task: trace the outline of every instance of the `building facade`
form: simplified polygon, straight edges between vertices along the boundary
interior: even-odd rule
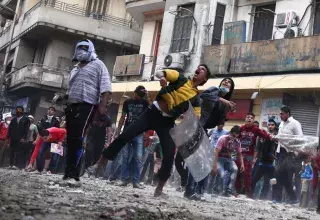
[[[70,71],[73,67],[72,58],[76,43],[82,39],[89,39],[93,41],[99,58],[104,62],[112,75],[116,56],[139,53],[141,38],[141,28],[126,11],[125,2],[116,0],[30,0],[21,1],[17,0],[3,0],[0,13],[2,30],[0,34],[0,56],[2,64],[7,58],[7,65],[5,71],[5,82],[7,86],[7,95],[19,103],[22,98],[29,97],[26,111],[36,115],[36,119],[43,116],[55,92],[66,91]],[[9,9],[15,11],[18,6],[16,22],[13,22],[13,17]],[[57,106],[58,110],[63,111],[63,106]]]
[[[128,95],[134,90],[135,86],[142,84],[154,95],[160,87],[157,82],[143,82],[155,80],[153,76],[154,71],[165,68],[183,69],[187,76],[191,75],[199,63],[209,64],[213,77],[202,89],[212,86],[217,86],[225,76],[232,76],[237,86],[233,97],[238,107],[236,113],[229,114],[228,128],[235,124],[243,124],[245,115],[249,111],[253,111],[261,126],[265,128],[268,118],[272,117],[279,121],[279,108],[284,104],[291,106],[293,116],[302,123],[305,134],[318,135],[319,131],[319,94],[320,84],[318,80],[319,66],[319,58],[318,35],[320,31],[320,0],[314,0],[177,0],[163,1],[149,0],[141,1],[127,0],[127,10],[131,16],[140,16],[137,21],[142,22],[143,17],[133,5],[145,10],[149,8],[151,3],[164,4],[163,11],[160,39],[157,45],[157,57],[154,69],[145,69],[145,63],[141,59],[131,63],[123,61],[122,65],[131,70],[129,74],[136,73],[135,77],[123,76],[114,83],[115,93]],[[142,35],[146,37],[141,43],[140,57],[149,56],[149,50],[141,50],[146,42],[158,42],[148,35]],[[142,11],[144,15],[149,14]]]

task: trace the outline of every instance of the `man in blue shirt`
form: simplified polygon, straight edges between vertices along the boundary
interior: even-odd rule
[[[224,135],[228,135],[229,133],[229,131],[225,130],[224,127],[224,123],[221,123],[215,128],[209,131],[208,135],[210,136],[210,143],[213,151],[215,148],[219,138]],[[210,194],[214,193],[213,192],[213,188],[215,180],[216,177],[209,175],[209,178],[207,188],[207,192]],[[226,177],[227,179],[229,175],[226,175]],[[222,185],[220,188],[222,189]],[[221,180],[220,182],[222,182]],[[216,193],[218,193],[217,191]]]
[[[212,149],[213,148],[215,148],[219,138],[224,135],[228,135],[229,133],[229,131],[225,130],[224,127],[224,123],[223,123],[219,125],[215,128],[209,131],[208,135],[210,136],[210,141]]]

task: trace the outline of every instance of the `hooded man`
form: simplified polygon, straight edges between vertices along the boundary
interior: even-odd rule
[[[26,157],[27,153],[27,147],[25,147],[25,144],[27,144],[28,136],[29,132],[30,122],[29,118],[26,116],[24,116],[24,110],[23,106],[19,106],[17,107],[16,108],[16,117],[13,118],[9,126],[8,134],[8,138],[10,142],[10,167],[14,169],[16,169],[18,165],[19,169],[25,168],[27,161],[25,160],[29,159]]]
[[[108,148],[104,149],[103,155],[96,165],[89,169],[89,173],[96,173],[99,168],[104,167],[108,160],[114,160],[121,149],[135,137],[149,130],[155,130],[159,138],[163,153],[163,158],[162,165],[157,175],[159,180],[153,196],[161,196],[163,193],[163,188],[166,182],[170,177],[174,159],[175,151],[175,144],[169,132],[174,126],[175,120],[188,110],[190,101],[194,108],[195,112],[200,118],[200,101],[197,96],[199,92],[197,87],[205,84],[209,78],[210,72],[206,65],[199,65],[192,79],[188,79],[182,74],[174,70],[168,69],[157,72],[156,75],[160,80],[160,84],[162,88],[159,92],[154,103],[122,132],[111,144]]]
[[[68,98],[67,107],[65,111],[67,132],[67,145],[66,168],[63,180],[70,180],[70,184],[77,186],[81,185],[79,177],[80,175],[80,161],[83,154],[83,138],[95,111],[97,114],[106,115],[106,109],[111,91],[111,85],[109,73],[107,68],[103,62],[97,58],[93,44],[90,40],[86,39],[77,43],[73,57],[73,61],[79,62],[77,66],[70,72],[69,87],[67,95],[57,94],[53,100],[54,103],[64,98]]]
[[[224,78],[219,85],[219,87],[210,87],[201,94],[200,97],[202,101],[201,106],[201,112],[200,123],[205,130],[214,128],[219,125],[224,123],[226,119],[227,111],[235,109],[235,103],[230,100],[232,97],[235,85],[233,80],[230,78]],[[195,182],[193,176],[189,172],[188,182],[184,196],[189,199],[194,200],[201,200],[201,194],[203,194],[206,180],[206,178],[199,182]]]

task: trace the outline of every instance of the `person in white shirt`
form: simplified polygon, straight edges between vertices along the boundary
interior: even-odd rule
[[[279,144],[277,150],[277,160],[276,171],[277,171],[276,175],[277,183],[275,186],[273,193],[273,199],[274,203],[281,202],[282,198],[282,189],[285,188],[287,192],[291,204],[297,203],[297,199],[296,195],[294,191],[292,182],[294,170],[293,166],[287,166],[294,161],[294,154],[286,151],[284,147]],[[282,121],[280,125],[278,134],[301,135],[303,135],[301,124],[291,116],[291,111],[288,106],[284,106],[279,110],[281,110],[280,115]]]

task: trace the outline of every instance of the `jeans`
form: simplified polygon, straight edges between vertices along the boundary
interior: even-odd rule
[[[245,193],[250,196],[251,196],[252,192],[251,191],[251,187],[252,167],[252,163],[253,157],[251,156],[244,156],[244,160],[243,158],[244,164],[244,169],[245,169],[243,173],[239,173],[237,176],[235,186],[237,190],[237,192],[241,193]],[[239,161],[235,162],[237,163],[238,167],[240,167],[240,163]]]
[[[132,122],[129,126],[124,129],[123,133],[118,136],[111,144],[108,148],[104,149],[103,154],[104,158],[110,160],[114,160],[122,148],[134,138],[139,135],[149,130],[155,130],[159,138],[163,153],[163,159],[161,168],[158,174],[158,179],[164,182],[168,180],[171,174],[171,170],[172,170],[175,152],[175,144],[171,137],[169,133],[170,129],[174,127],[174,118],[168,117],[164,117],[160,111],[152,104],[145,112],[140,115],[136,121]]]
[[[90,122],[92,119],[94,110],[94,106],[90,104],[84,103],[80,103],[76,104],[72,104],[68,106],[65,110],[66,118],[67,140],[67,145],[66,162],[65,177],[71,177],[69,178],[79,179],[81,166],[80,167],[80,162],[83,155],[83,139],[85,135]]]
[[[37,170],[41,172],[43,171],[44,167],[45,160],[46,154],[47,156],[49,152],[50,154],[51,144],[50,142],[43,142],[40,149],[39,153],[36,160]]]
[[[147,176],[147,180],[145,182],[149,184],[151,184],[153,179],[154,171],[153,173],[154,169],[154,157],[153,153],[148,153],[147,151],[148,156],[144,164],[141,174],[141,179],[139,180],[144,181],[146,172],[147,172],[149,166],[149,172]]]
[[[226,158],[220,157],[218,161],[218,173],[217,173],[213,188],[213,191],[216,192],[220,192],[219,187],[221,183],[222,180],[223,182],[223,186],[222,191],[225,192],[234,193],[234,189],[236,177],[237,177],[238,169],[238,168],[235,162],[230,158]],[[230,178],[229,180],[229,175],[226,175],[226,170],[230,174]]]
[[[49,169],[52,173],[52,171],[57,171],[58,163],[59,163],[60,155],[55,153],[52,153],[51,157],[50,166],[49,164]]]
[[[122,161],[123,150],[121,150],[119,154],[113,162],[112,160],[110,175],[110,181],[114,181],[121,178],[122,164],[123,159]]]
[[[256,183],[260,181],[263,176],[264,180],[264,181],[262,189],[260,195],[260,199],[266,199],[267,196],[269,192],[270,186],[270,179],[274,178],[274,173],[275,169],[273,166],[271,167],[263,165],[257,165],[253,174],[252,181],[252,186],[251,188],[253,193],[255,191]]]
[[[139,135],[131,140],[124,148],[124,150],[122,156],[122,169],[121,167],[122,173],[122,178],[121,176],[122,181],[127,182],[129,181],[130,177],[131,176],[132,176],[132,183],[136,184],[140,182],[140,176],[142,167],[143,147],[143,135]],[[131,174],[130,176],[130,171],[132,171],[132,175]]]

